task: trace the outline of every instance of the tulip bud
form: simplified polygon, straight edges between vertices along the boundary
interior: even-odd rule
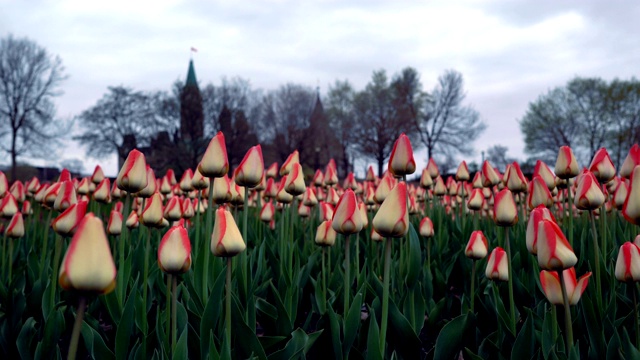
[[[166,175],[159,179],[158,189],[157,189],[161,194],[166,195],[170,193],[172,189],[172,186],[169,178]]]
[[[24,215],[29,215],[33,214],[33,211],[32,206],[30,201],[25,201],[24,203],[23,201],[21,212]]]
[[[427,168],[426,168],[422,170],[422,172],[420,180],[420,186],[425,189],[427,189],[431,188],[433,184],[433,180],[429,173]]]
[[[338,181],[337,172],[335,168],[331,166],[327,166],[326,169],[324,177],[324,184],[327,186],[332,186],[338,183]]]
[[[421,221],[419,227],[419,232],[421,236],[429,238],[434,236],[434,229],[433,224],[430,218],[428,217],[424,217]]]
[[[147,185],[147,176],[145,155],[133,148],[129,154],[118,174],[115,182],[118,188],[131,193],[135,193],[144,189]]]
[[[160,193],[156,192],[150,198],[146,200],[145,206],[140,216],[139,221],[146,226],[151,227],[162,227],[163,211],[162,199]]]
[[[488,160],[484,160],[483,164],[481,169],[482,181],[484,187],[491,187],[497,185],[501,181],[499,176],[491,165]]]
[[[481,189],[477,188],[476,188],[472,190],[467,203],[467,208],[471,210],[477,211],[482,209],[484,202],[484,195]]]
[[[61,171],[60,176],[59,174],[58,182],[69,181],[71,181],[71,175],[68,169],[64,168]]]
[[[575,269],[576,268],[572,267],[563,271],[563,278],[567,294],[569,305],[576,305],[580,299],[588,284],[588,280],[591,275],[591,271],[584,275],[577,281]],[[550,271],[542,270],[540,274],[540,280],[541,286],[545,295],[551,304],[558,305],[564,305],[564,299],[561,288],[560,279],[557,271]]]
[[[414,173],[416,169],[416,164],[414,160],[412,147],[409,139],[403,132],[396,141],[389,159],[389,172],[396,177],[400,177]]]
[[[373,220],[373,226],[379,234],[385,237],[402,237],[408,232],[409,226],[409,220],[406,199],[407,194],[406,183],[400,182],[394,187],[380,207]]]
[[[10,218],[20,211],[19,210],[18,203],[13,195],[8,191],[2,199],[0,203],[0,217]]]
[[[265,202],[260,212],[260,217],[261,221],[268,223],[269,222],[275,218],[275,210],[273,204],[270,202]]]
[[[355,180],[355,176],[353,172],[349,172],[343,183],[343,188],[345,189],[349,188],[354,191],[356,191],[358,187],[357,181]]]
[[[101,167],[99,166],[101,165],[96,165],[96,166],[92,175],[90,179],[94,184],[99,184],[105,177],[105,176]]]
[[[64,211],[72,205],[77,203],[76,191],[71,181],[65,181],[61,183],[61,184],[54,203],[53,208],[58,211]]]
[[[267,179],[271,178],[272,179],[278,176],[278,164],[279,163],[275,162],[271,164],[265,172],[265,176]]]
[[[366,228],[368,226],[369,222],[367,208],[366,204],[359,202],[358,205],[358,209],[361,216],[363,227],[364,228]]]
[[[0,172],[0,198],[4,197],[4,196],[7,192],[9,188],[9,185],[8,180],[5,174],[1,171]]]
[[[620,248],[617,259],[615,269],[615,276],[619,281],[630,282],[635,282],[640,281],[640,249],[636,244],[629,242],[625,242]]]
[[[18,203],[21,203],[25,201],[26,197],[26,193],[24,185],[20,180],[14,182],[10,188],[9,192],[13,195]]]
[[[317,205],[318,201],[316,197],[315,193],[312,187],[307,187],[302,200],[303,204],[310,207]]]
[[[523,192],[527,190],[527,180],[523,174],[518,163],[517,162],[513,162],[504,175],[505,179],[505,183],[506,187],[514,193],[518,193]]]
[[[264,171],[264,164],[261,145],[257,145],[250,148],[245,155],[242,161],[234,173],[235,182],[240,186],[249,188],[253,188],[260,184]]]
[[[109,244],[104,230],[102,221],[91,213],[83,217],[64,257],[59,276],[59,283],[64,290],[76,290],[86,292],[94,292],[102,294],[108,293],[115,288],[116,280],[116,268],[112,256]]]
[[[281,176],[288,175],[290,172],[292,168],[293,164],[299,164],[299,152],[295,149],[287,158],[281,167],[279,173]]]
[[[210,182],[209,178],[202,175],[198,168],[196,168],[191,181],[193,188],[199,190],[208,189],[209,187]]]
[[[512,192],[508,189],[504,189],[497,194],[496,195],[494,201],[494,219],[495,223],[499,226],[509,227],[515,225],[518,221],[518,213],[515,201],[514,200]]]
[[[167,203],[164,209],[163,216],[166,219],[170,221],[176,221],[182,219],[182,202],[180,198],[176,197],[172,197]]]
[[[567,146],[561,146],[558,155],[555,166],[555,171],[556,176],[562,179],[567,179],[575,177],[579,174],[579,168],[575,157],[571,148]]]
[[[230,181],[226,174],[222,176],[214,178],[213,181],[213,193],[212,198],[215,203],[219,204],[223,204],[231,201],[232,199],[231,187]]]
[[[78,225],[84,217],[86,213],[88,202],[84,201],[79,201],[78,203],[71,205],[68,209],[63,212],[55,219],[53,221],[51,225],[55,232],[63,236],[73,235],[76,231]]]
[[[544,181],[540,176],[536,175],[529,184],[528,194],[527,195],[527,203],[530,210],[535,208],[539,205],[543,205],[550,208],[553,204],[553,198],[547,186]]]
[[[371,233],[370,237],[372,241],[377,242],[382,242],[385,238],[380,235],[380,234],[376,232],[374,228],[372,227]]]
[[[626,220],[636,225],[640,225],[640,166],[636,166],[633,170],[631,176],[630,183],[627,195],[622,209],[622,213]]]
[[[324,182],[324,177],[323,172],[319,169],[318,168],[315,172],[313,177],[312,180],[313,185],[318,186],[322,186]]]
[[[470,176],[468,168],[466,161],[463,160],[459,165],[456,172],[455,177],[457,181],[466,181],[470,180]]]
[[[321,202],[320,204],[319,219],[321,221],[332,221],[334,214],[334,209],[332,205],[326,202]]]
[[[192,191],[194,188],[192,181],[193,181],[193,172],[191,169],[187,169],[183,174],[181,179],[179,183],[179,186],[182,191],[187,192]]]
[[[82,178],[78,184],[76,190],[77,194],[81,195],[85,195],[89,194],[90,190],[89,185],[89,179],[85,177],[86,178]]]
[[[302,203],[299,203],[298,208],[298,216],[300,216],[302,218],[307,218],[310,216],[311,212],[311,208],[307,206]]]
[[[126,226],[130,229],[138,228],[139,226],[139,217],[137,212],[133,211],[132,211],[127,218],[126,222]]]
[[[320,246],[334,246],[337,234],[332,225],[332,221],[326,220],[321,223],[318,227],[316,232],[315,243]]]
[[[433,192],[435,196],[444,196],[447,192],[447,188],[442,177],[437,177],[435,181],[435,184]]]
[[[500,247],[495,247],[489,256],[487,264],[485,273],[486,277],[492,280],[509,281],[508,266],[508,259],[505,250]]]
[[[296,196],[304,193],[306,189],[302,167],[299,163],[295,163],[291,165],[290,170],[286,178],[285,187],[285,191],[294,196]]]
[[[628,178],[632,173],[636,166],[640,165],[640,147],[636,142],[631,148],[621,167],[620,172],[620,176],[624,178]]]
[[[625,181],[621,181],[617,187],[614,193],[614,198],[613,200],[616,208],[620,210],[622,210],[624,206],[624,204],[628,194],[628,186],[625,179]]]
[[[293,195],[292,195],[285,190],[286,181],[288,177],[286,174],[285,176],[283,176],[278,187],[278,189],[275,197],[278,203],[287,204],[293,202]]]
[[[216,210],[215,219],[215,223],[211,238],[211,250],[214,256],[221,257],[232,257],[247,249],[239,230],[231,213],[223,207],[221,207]]]
[[[34,194],[39,190],[41,186],[40,182],[38,178],[34,176],[26,187],[27,192],[31,193],[29,194]],[[2,194],[0,194],[0,199],[2,196]],[[0,181],[1,183],[1,179]],[[1,192],[1,188],[0,190]]]
[[[332,220],[332,226],[335,231],[341,234],[346,235],[357,233],[363,228],[362,219],[358,209],[355,193],[351,189],[347,189],[339,201],[334,213]]]
[[[120,235],[122,230],[122,225],[123,217],[121,213],[116,210],[112,210],[110,214],[110,215],[107,227],[107,233],[110,235]]]
[[[390,191],[395,187],[396,181],[389,173],[385,173],[380,182],[375,192],[374,197],[375,202],[379,204],[383,203]]]
[[[123,191],[118,188],[116,182],[114,182],[112,186],[111,192],[111,196],[112,198],[117,199],[121,198],[122,196],[126,194],[127,193]]]
[[[5,231],[5,236],[12,238],[19,238],[24,237],[25,231],[22,213],[18,212],[14,214]]]
[[[526,245],[529,252],[534,255],[537,255],[538,227],[539,222],[544,219],[551,220],[555,223],[555,218],[548,208],[543,205],[539,205],[531,211],[528,222],[526,232]]]
[[[605,147],[598,149],[595,154],[589,167],[589,171],[602,183],[607,183],[615,177],[616,171],[615,167]]]
[[[102,203],[106,203],[110,202],[110,188],[111,186],[109,178],[104,178],[96,187],[96,188],[93,194],[93,198],[97,201]]]
[[[428,164],[427,165],[427,169],[432,179],[436,179],[440,175],[438,167],[433,158],[429,158]]]
[[[171,227],[163,237],[159,245],[158,252],[158,262],[160,269],[166,273],[175,275],[188,271],[191,265],[191,246],[186,229],[183,226],[179,225]]]
[[[372,166],[369,166],[369,167],[366,174],[365,180],[371,182],[375,182],[375,181],[377,177],[374,171]]]
[[[229,166],[224,135],[220,130],[211,140],[206,150],[198,167],[199,170],[202,175],[211,178],[217,178],[227,174]]]
[[[477,260],[482,259],[487,256],[488,250],[488,242],[486,238],[481,230],[477,230],[472,232],[471,236],[465,249],[465,255],[469,258]]]
[[[577,262],[577,258],[571,246],[559,227],[553,220],[543,219],[538,222],[537,251],[538,262],[541,269],[552,270],[563,270],[574,266]]]
[[[578,209],[583,210],[594,210],[602,206],[605,201],[605,197],[601,189],[597,180],[593,174],[586,169],[578,178],[577,182],[576,199],[575,204]]]

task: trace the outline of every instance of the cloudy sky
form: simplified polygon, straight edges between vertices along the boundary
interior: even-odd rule
[[[365,86],[374,70],[383,69],[392,74],[409,65],[419,70],[424,89],[432,89],[438,77],[445,69],[456,69],[464,75],[468,103],[478,109],[488,127],[475,145],[477,153],[474,159],[480,161],[480,151],[496,144],[507,145],[511,156],[524,158],[522,138],[517,121],[525,113],[528,103],[555,86],[561,86],[574,76],[613,78],[629,78],[637,74],[640,52],[637,41],[640,30],[640,3],[629,1],[520,1],[500,0],[432,1],[331,0],[319,1],[272,0],[266,1],[133,1],[0,1],[0,36],[28,37],[62,58],[69,78],[63,85],[64,95],[57,99],[58,116],[70,118],[96,103],[110,85],[123,85],[142,90],[168,90],[176,78],[184,79],[192,45],[199,50],[193,57],[200,83],[218,83],[222,76],[240,76],[250,80],[254,88],[272,89],[289,81],[315,87],[319,84],[322,92],[337,79],[349,79],[359,90]],[[116,175],[115,158],[100,160],[109,175]],[[72,145],[64,153],[65,158],[84,158],[82,151]],[[99,160],[86,159],[85,166],[89,172]]]

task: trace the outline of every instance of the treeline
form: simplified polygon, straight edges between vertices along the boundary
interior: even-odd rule
[[[356,89],[349,80],[336,80],[323,95],[318,89],[295,83],[288,83],[271,90],[253,89],[249,80],[240,77],[222,78],[219,84],[208,83],[199,87],[203,117],[202,138],[207,141],[220,130],[225,134],[229,160],[232,167],[237,165],[248,148],[259,142],[263,145],[265,162],[284,161],[291,152],[298,150],[303,164],[309,171],[326,164],[330,158],[334,158],[342,175],[354,170],[354,163],[358,158],[376,162],[379,174],[389,156],[394,140],[404,131],[411,139],[415,148],[425,147],[429,157],[435,157],[443,162],[457,154],[469,155],[473,149],[473,141],[485,128],[477,111],[464,102],[465,94],[462,74],[452,70],[442,73],[432,91],[425,91],[418,72],[412,68],[406,68],[390,77],[385,70],[374,71],[368,84],[362,89]],[[157,147],[164,143],[173,144],[173,150],[165,156],[183,155],[172,161],[190,168],[196,160],[184,154],[197,158],[198,152],[205,149],[194,140],[189,142],[192,152],[179,151],[186,142],[174,140],[185,136],[181,130],[181,111],[185,105],[183,91],[186,85],[179,81],[174,83],[170,91],[143,91],[124,86],[110,87],[100,100],[77,116],[76,121],[79,131],[74,137],[86,148],[88,155],[100,158],[117,153],[122,160],[132,147],[145,148]]]

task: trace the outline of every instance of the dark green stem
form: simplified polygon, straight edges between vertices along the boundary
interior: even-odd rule
[[[509,279],[508,280],[509,293],[510,313],[511,320],[510,325],[512,334],[516,335],[516,327],[515,306],[513,290],[513,283],[512,262],[511,249],[509,237],[510,229],[505,227],[505,239],[507,256],[508,272]]]
[[[228,349],[228,354],[231,354],[231,286],[232,264],[232,256],[227,258],[226,283],[225,313],[226,338]]]
[[[49,209],[46,223],[44,227],[43,240],[42,248],[41,253],[41,257],[40,262],[43,275],[44,273],[46,256],[48,253],[48,239],[49,229],[51,225],[51,220],[53,212],[53,209]]]
[[[562,270],[558,271],[562,293],[563,294],[565,318],[565,330],[567,353],[569,357],[573,347],[573,335],[571,315],[571,311],[568,298]]]
[[[385,252],[383,286],[382,313],[381,325],[380,334],[380,343],[381,353],[384,359],[387,330],[388,318],[389,296],[390,269],[391,261],[391,240],[385,238]]]
[[[81,331],[84,314],[86,307],[86,299],[82,295],[79,300],[79,304],[76,313],[76,317],[73,329],[69,347],[68,355],[67,360],[73,360],[76,358],[76,354],[79,341],[80,331]]]
[[[595,217],[593,211],[589,211],[593,241],[594,253],[595,262],[594,266],[595,268],[596,288],[597,294],[596,298],[598,310],[600,313],[602,310],[602,295],[600,272],[600,251],[598,242],[597,233],[595,222],[596,222]]]
[[[55,306],[55,297],[57,288],[58,270],[59,270],[61,253],[62,253],[63,239],[61,235],[56,235],[56,236],[53,265],[53,270],[51,278],[50,291],[50,306],[52,310]]]
[[[210,179],[208,199],[208,204],[206,216],[206,235],[210,241],[206,241],[207,238],[205,238],[203,249],[204,253],[204,271],[202,279],[202,299],[205,304],[208,299],[208,275],[209,271],[210,247],[210,243],[212,234],[213,208],[213,187],[214,179]]]
[[[474,311],[475,289],[476,267],[476,260],[472,258],[472,269],[471,286],[470,307],[470,312],[473,313]]]
[[[146,235],[145,250],[144,257],[143,280],[143,301],[142,318],[143,348],[143,352],[146,356],[146,348],[148,331],[147,314],[147,307],[148,285],[148,279],[149,257],[150,247],[151,229],[148,229]]]
[[[124,279],[125,271],[124,272],[125,264],[125,245],[128,233],[128,229],[126,226],[126,222],[129,214],[130,208],[130,203],[132,196],[127,193],[125,196],[124,206],[122,216],[123,214],[123,219],[121,229],[119,248],[118,279],[117,285],[119,289],[118,294],[118,298],[121,308],[124,304],[124,298],[126,290],[126,284]]]
[[[573,247],[573,203],[571,193],[571,187],[569,179],[567,179],[567,195],[568,199],[569,215],[569,229],[568,231],[569,235],[569,239],[568,239],[571,246]]]
[[[638,317],[637,293],[637,287],[636,283],[632,283],[632,288],[634,304],[634,319],[636,338],[636,348],[640,348],[640,327]]]
[[[168,274],[167,278],[166,291],[166,322],[165,327],[166,325],[166,329],[167,343],[171,335],[171,297],[172,275]]]
[[[343,316],[346,318],[348,312],[349,306],[350,289],[351,285],[350,276],[350,236],[346,234],[345,247],[345,265],[344,288],[344,309]]]
[[[172,277],[172,297],[171,314],[172,320],[171,318],[172,327],[171,342],[172,356],[175,356],[175,351],[177,340],[177,279],[178,281],[177,275]]]

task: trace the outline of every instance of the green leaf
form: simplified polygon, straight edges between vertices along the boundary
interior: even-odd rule
[[[122,313],[122,309],[118,301],[117,295],[117,291],[113,291],[108,294],[99,297],[101,303],[106,307],[109,314],[113,322],[118,325],[120,321]]]
[[[241,358],[247,358],[253,355],[258,357],[259,359],[266,360],[267,358],[261,343],[253,330],[242,320],[243,314],[240,308],[240,304],[237,296],[232,296],[232,332],[236,338],[236,346],[234,347],[236,352],[236,357]],[[242,344],[242,346],[238,346],[238,344]]]
[[[321,315],[324,315],[326,312],[326,300],[322,286],[322,274],[320,273],[317,280],[313,281],[314,287],[315,292],[314,290],[315,299],[318,310]]]
[[[622,345],[622,349],[624,353],[626,359],[640,359],[640,351],[636,348],[635,344],[632,343],[627,330],[626,328],[623,328]]]
[[[296,359],[301,356],[304,351],[306,344],[308,340],[308,336],[302,329],[298,328],[293,332],[291,334],[291,339],[287,343],[284,348],[276,352],[269,356],[269,360],[283,360]]]
[[[553,313],[550,311],[545,311],[543,323],[542,334],[541,338],[543,357],[547,359],[551,351],[555,345],[557,340],[557,332],[556,333],[556,337],[554,337],[554,328],[556,328],[555,331],[557,331],[557,320],[553,317]],[[556,305],[550,305],[552,307]]]
[[[132,337],[134,320],[135,320],[134,313],[135,299],[137,295],[137,285],[138,281],[136,280],[127,300],[125,304],[122,317],[116,331],[116,337],[115,350],[116,358],[120,359],[124,359],[129,352],[129,345]]]
[[[584,322],[589,338],[589,345],[596,354],[604,354],[606,350],[605,338],[602,323],[598,318],[592,302],[590,298],[586,296],[582,298],[582,303]]]
[[[466,313],[468,314],[461,315],[448,322],[441,330],[436,341],[434,359],[450,359],[457,355],[463,347],[466,332],[470,329],[475,321],[475,315],[471,313]]]
[[[523,326],[517,336],[514,345],[511,355],[511,359],[514,360],[531,359],[533,356],[537,347],[536,344],[536,339],[534,331],[533,315],[530,310],[527,310],[528,315],[526,320]]]
[[[353,300],[348,313],[344,320],[343,329],[344,337],[342,346],[344,355],[348,356],[350,350],[356,338],[357,333],[360,326],[361,312],[362,302],[362,293],[358,293]]]
[[[99,333],[94,329],[85,321],[82,326],[81,333],[87,349],[94,359],[99,360],[110,360],[115,359],[115,356],[111,350],[107,347]]]
[[[33,342],[34,336],[36,335],[37,331],[35,327],[36,322],[34,318],[30,316],[25,322],[21,329],[16,342],[16,345],[21,358],[24,359],[33,359],[32,349],[34,349]]]
[[[185,327],[180,336],[176,344],[175,351],[175,352],[172,357],[173,360],[184,360],[188,359],[188,350],[187,346],[188,340],[188,332],[186,327]]]
[[[410,251],[408,255],[408,271],[404,282],[410,286],[417,283],[417,278],[421,269],[421,252],[419,238],[417,233],[412,223],[410,223],[409,236],[409,247]]]
[[[200,324],[200,334],[208,334],[213,331],[215,333],[216,326],[218,322],[219,317],[222,312],[222,303],[224,298],[222,295],[225,279],[225,272],[221,272],[216,279],[212,290],[212,294],[209,298],[205,307]],[[200,341],[200,347],[203,358],[207,356],[210,345],[208,336],[201,336]]]
[[[341,344],[342,343],[340,333],[340,327],[338,317],[334,311],[331,305],[329,305],[328,308],[329,325],[330,325],[332,343],[334,354],[334,359],[339,360],[343,359],[342,349]]]
[[[469,349],[465,347],[464,350],[464,351],[466,355],[465,359],[467,358],[471,360],[483,360],[483,358],[482,357],[475,354]]]
[[[62,330],[65,329],[65,323],[63,313],[61,309],[56,309],[50,313],[49,317],[45,322],[44,333],[42,342],[38,345],[41,345],[36,354],[36,358],[41,358],[45,353],[47,357],[55,350],[55,347],[59,340],[61,335]]]
[[[369,327],[367,341],[367,347],[366,360],[382,360],[383,357],[380,351],[380,344],[379,327],[376,318],[375,313],[372,308],[369,308]]]

